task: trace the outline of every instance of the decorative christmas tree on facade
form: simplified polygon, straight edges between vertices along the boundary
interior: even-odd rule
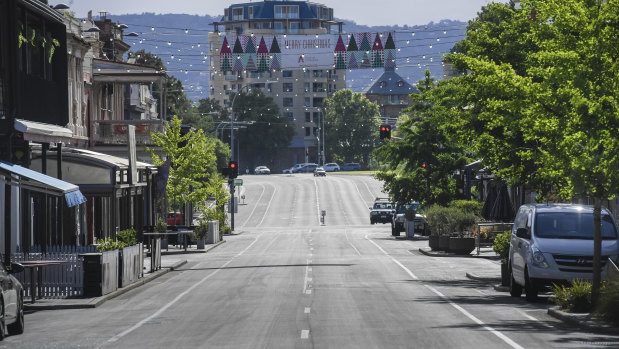
[[[380,39],[380,35],[377,33],[375,37],[374,43],[372,47],[372,66],[373,68],[384,67],[384,53],[382,43]]]
[[[250,71],[256,69],[255,63],[256,61],[256,48],[255,37],[251,36],[252,37],[244,36],[244,40],[246,40],[244,53],[242,57],[243,58],[243,62],[245,66],[245,69]],[[251,61],[253,65],[253,69],[251,69],[248,65],[250,61]]]
[[[273,70],[280,70],[281,68],[281,51],[276,37],[274,35],[272,42],[270,50],[270,68]]]
[[[242,72],[244,69],[243,61],[242,60],[243,50],[239,37],[237,37],[232,51],[234,62],[233,68],[232,70],[236,72]]]
[[[232,53],[226,37],[224,37],[224,39],[220,52],[220,62],[221,68],[220,70],[225,73],[225,72],[232,71],[231,61],[232,57]]]
[[[371,47],[369,43],[368,35],[371,35],[368,33],[363,33],[362,36],[361,44],[359,48],[359,50],[361,53],[361,57],[360,68],[370,68],[371,66],[371,62],[370,55]]]
[[[343,41],[341,35],[340,35],[337,42],[334,53],[335,57],[334,59],[334,63],[335,69],[346,69],[346,46],[345,46]]]
[[[392,35],[392,33],[390,32],[386,41],[385,44],[384,50],[385,60],[384,64],[385,68],[394,69],[396,66],[396,49]]]
[[[360,57],[359,54],[359,50],[355,39],[355,35],[354,34],[350,34],[350,38],[347,49],[348,59],[348,67],[351,69],[355,69],[359,68],[358,63]]]
[[[260,71],[265,71],[269,70],[269,54],[264,38],[262,36],[259,44],[257,53],[258,61],[258,65],[257,70]]]

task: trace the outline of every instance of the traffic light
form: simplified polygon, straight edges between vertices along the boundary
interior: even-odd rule
[[[380,126],[380,138],[383,139],[390,139],[391,137],[391,126],[387,124],[384,124]]]
[[[309,156],[309,150],[306,150],[305,155],[308,156]]]
[[[229,161],[228,174],[230,179],[231,178],[237,178],[238,176],[238,163],[235,161]]]

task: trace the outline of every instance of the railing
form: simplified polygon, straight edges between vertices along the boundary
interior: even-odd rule
[[[61,298],[83,296],[84,275],[83,270],[83,259],[79,257],[77,253],[64,253],[60,252],[44,253],[38,253],[16,253],[11,255],[11,261],[16,262],[44,260],[63,261],[63,263],[53,265],[49,265],[41,268],[40,275],[35,274],[38,278],[39,296],[43,298]],[[19,280],[23,287],[25,296],[32,297],[31,292],[31,275],[34,271],[31,267],[22,272],[13,275]]]

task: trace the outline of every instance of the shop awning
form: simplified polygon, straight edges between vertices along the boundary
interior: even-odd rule
[[[71,207],[85,202],[86,198],[80,191],[78,186],[21,166],[0,160],[0,175],[11,177],[11,182],[15,182],[18,186],[26,189],[58,196],[64,196],[68,206]]]

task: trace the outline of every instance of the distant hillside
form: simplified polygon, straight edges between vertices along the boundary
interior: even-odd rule
[[[207,57],[208,43],[207,33],[213,30],[212,22],[220,20],[220,16],[198,15],[144,13],[125,15],[107,15],[115,22],[129,25],[124,33],[137,32],[139,37],[125,37],[125,41],[131,44],[134,52],[141,49],[160,55],[171,74],[182,80],[188,97],[195,101],[208,96],[208,61]],[[442,55],[450,51],[454,43],[464,38],[465,22],[446,20],[436,23],[429,23],[424,26],[372,26],[359,25],[352,21],[343,19],[345,32],[350,33],[355,32],[396,31],[395,41],[398,49],[397,58],[398,73],[409,82],[414,83],[423,78],[424,70],[429,69],[435,78],[442,79],[443,75],[441,63]],[[381,74],[381,70],[366,69],[347,72],[347,87],[359,93],[366,88]]]

